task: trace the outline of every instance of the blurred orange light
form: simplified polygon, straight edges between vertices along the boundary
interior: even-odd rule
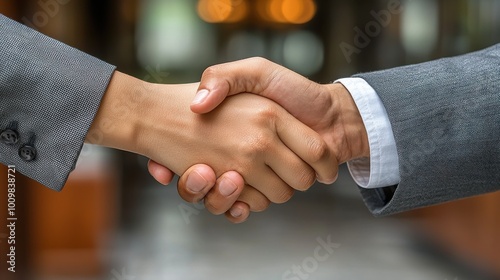
[[[283,0],[281,4],[281,8],[283,16],[288,22],[296,24],[302,24],[307,22],[311,20],[314,16],[316,12],[316,6],[313,0]]]
[[[270,0],[268,4],[267,10],[269,14],[269,18],[273,21],[277,22],[281,22],[283,23],[287,21],[283,14],[282,9],[282,7],[284,0]]]
[[[248,8],[246,1],[238,0],[199,0],[197,9],[200,17],[205,21],[211,23],[234,22],[240,21],[246,16]]]
[[[272,21],[272,19],[270,16],[270,2],[272,1],[266,0],[253,0],[256,1],[256,8],[257,12],[261,19],[265,20],[266,21]]]
[[[261,0],[258,7],[259,13],[263,19],[267,20],[281,23],[302,24],[307,22],[311,20],[314,16],[316,12],[316,5],[314,0]]]

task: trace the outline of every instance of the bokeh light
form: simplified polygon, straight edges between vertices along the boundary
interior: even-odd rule
[[[282,13],[287,22],[295,24],[302,24],[307,22],[311,20],[314,16],[316,12],[316,6],[313,0],[282,0],[281,7]]]
[[[248,13],[248,5],[246,1],[238,0],[199,0],[197,8],[200,18],[207,22],[212,23],[232,23],[240,21],[245,18]]]
[[[322,41],[314,33],[307,31],[295,31],[287,36],[284,42],[283,49],[284,65],[288,68],[307,76],[312,75],[319,71],[323,65],[324,57],[324,47]]]
[[[439,10],[438,3],[434,0],[429,0],[427,1],[408,1],[405,5],[405,12],[402,17],[401,28],[401,36],[403,45],[408,54],[423,59],[429,57],[436,47],[438,42],[439,32]]]
[[[316,12],[316,3],[312,0],[261,0],[258,4],[258,11],[261,18],[267,21],[290,24],[303,24],[308,22],[315,16]]]

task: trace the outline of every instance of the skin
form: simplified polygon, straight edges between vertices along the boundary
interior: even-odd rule
[[[191,104],[192,111],[199,114],[208,113],[218,106],[228,96],[243,93],[251,93],[265,97],[279,104],[296,118],[319,133],[326,143],[331,154],[335,155],[335,162],[342,163],[358,158],[369,157],[369,147],[367,133],[360,114],[349,92],[340,84],[317,84],[290,70],[262,58],[252,58],[244,60],[213,66],[207,69],[203,74],[198,90],[197,96]],[[212,213],[225,212],[228,219],[233,222],[237,223],[245,221],[249,216],[253,199],[258,200],[257,196],[246,193],[246,189],[241,182],[242,178],[233,173],[223,175],[216,180],[216,175],[208,165],[197,165],[190,168],[180,179],[178,185],[179,192],[183,198],[188,201],[203,199],[212,206]],[[214,186],[209,183],[198,192],[190,192],[195,186],[189,184],[186,178],[190,176],[197,176],[194,171],[200,174],[210,182],[215,182]],[[218,185],[229,176],[232,181],[241,183],[235,186],[235,191],[231,197],[225,197],[220,193]],[[163,170],[157,163],[150,162],[150,173],[161,182],[158,170]],[[242,203],[239,198],[233,198],[240,192],[246,203]],[[318,177],[319,181],[326,183],[333,182]]]
[[[183,185],[205,185],[212,191],[207,195],[205,205],[212,213],[221,214],[228,210],[221,208],[219,201],[225,199],[238,200],[242,206],[252,211],[261,211],[267,208],[270,202],[283,203],[290,199],[295,190],[306,190],[313,184],[317,175],[332,181],[336,175],[337,169],[336,160],[319,134],[299,121],[274,102],[268,99],[248,94],[243,94],[226,99],[223,105],[203,115],[193,113],[189,108],[199,84],[165,85],[148,83],[115,71],[90,130],[86,142],[123,150],[143,155],[151,159],[156,163],[150,165],[150,171],[167,180],[171,180],[170,174],[162,165],[179,175],[188,171],[189,176],[181,178],[179,190],[182,197],[195,202],[200,196],[192,196],[193,192]],[[188,169],[196,163],[202,163],[212,168],[205,170]]]

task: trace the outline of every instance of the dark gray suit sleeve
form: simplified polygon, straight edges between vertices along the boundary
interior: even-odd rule
[[[17,143],[11,134],[3,133],[0,144],[0,162],[6,165],[15,165],[18,171],[54,190],[62,190],[69,174],[73,170],[88,130],[92,122],[115,67],[48,37],[7,18],[0,14],[0,132],[16,131],[19,137]],[[33,147],[36,154],[23,154],[23,147]]]
[[[500,44],[487,49],[466,55],[382,71],[356,75],[367,81],[375,90],[380,97],[387,111],[393,130],[398,153],[401,179],[399,185],[380,189],[360,189],[366,203],[374,215],[385,215],[429,205],[500,190]]]

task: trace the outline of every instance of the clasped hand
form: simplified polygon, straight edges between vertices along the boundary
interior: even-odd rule
[[[339,84],[319,85],[288,69],[261,58],[252,58],[207,68],[203,75],[196,95],[178,94],[156,97],[165,100],[164,108],[157,108],[151,111],[152,116],[156,114],[161,115],[161,110],[174,110],[176,117],[172,120],[157,118],[156,128],[146,141],[160,141],[143,145],[156,148],[141,152],[152,159],[149,164],[149,171],[160,183],[168,184],[173,176],[171,171],[182,175],[178,183],[178,191],[182,198],[190,202],[204,201],[206,208],[214,214],[226,213],[226,217],[233,222],[241,222],[247,219],[250,211],[262,211],[271,203],[281,203],[289,200],[295,190],[306,191],[316,180],[326,183],[333,183],[336,179],[339,164],[352,159],[369,156],[368,140],[361,117],[354,102],[345,88]],[[194,92],[196,85],[188,85],[178,89],[184,92]],[[229,98],[225,97],[240,94]]]

